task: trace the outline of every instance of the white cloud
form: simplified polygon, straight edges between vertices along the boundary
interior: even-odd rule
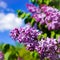
[[[13,28],[24,26],[24,20],[22,20],[22,19],[17,17],[14,13],[7,13],[9,14],[0,13],[0,31],[8,30],[15,29]]]
[[[7,4],[3,1],[0,1],[0,7],[5,9],[6,7],[7,9]]]

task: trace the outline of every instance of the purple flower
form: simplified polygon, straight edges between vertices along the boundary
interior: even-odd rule
[[[41,8],[44,13],[48,13],[46,12],[50,13],[54,12],[58,12],[59,10],[50,6],[45,5],[44,4]]]
[[[17,28],[16,28],[10,32],[10,37],[11,35],[12,39],[16,40],[17,36],[18,38],[19,32]]]
[[[15,40],[16,40],[21,43],[25,43],[23,44],[28,47],[27,49],[33,50],[33,46],[34,47],[34,49],[37,44],[38,38],[37,38],[40,33],[41,35],[41,32],[40,32],[36,29],[34,27],[28,26],[27,27],[19,28],[20,29],[15,29],[11,31],[10,36]]]
[[[4,60],[4,53],[3,55],[2,51],[0,51],[0,60]]]
[[[58,54],[56,53],[58,49],[57,43],[58,45],[58,43],[56,39],[48,38],[46,39],[42,39],[39,41],[38,42],[39,45],[35,47],[35,50],[40,54],[41,60],[42,60],[46,57],[47,57],[51,60],[56,60],[58,58]]]
[[[27,7],[30,12],[35,13],[40,13],[41,11],[41,10],[32,4],[27,4]]]
[[[36,21],[36,22],[40,22],[40,24],[44,24],[45,13],[44,15],[44,13],[38,14],[35,13],[33,16],[34,19],[35,17]]]
[[[35,6],[31,4],[32,5],[28,4],[27,6],[30,12],[34,12],[34,14],[32,14],[32,16],[35,20],[35,21],[40,23],[42,25],[46,26],[48,30],[60,30],[60,11],[58,9],[48,6],[44,5],[41,7],[40,8]],[[36,13],[38,12],[35,10],[39,10],[40,13]]]

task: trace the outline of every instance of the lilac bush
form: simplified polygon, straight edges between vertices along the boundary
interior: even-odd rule
[[[27,26],[26,27],[22,27],[13,29],[10,33],[10,35],[12,38],[13,39],[19,42],[20,43],[24,44],[27,49],[31,51],[37,51],[40,57],[40,60],[44,60],[45,58],[51,60],[59,60],[60,58],[60,11],[57,9],[46,5],[38,6],[37,7],[32,4],[27,4],[28,11],[29,10],[32,14],[31,13],[32,17],[33,18],[34,18],[36,23],[38,23],[38,22],[46,28],[49,30],[47,31],[49,33],[48,31],[53,31],[55,32],[56,30],[59,31],[59,36],[56,38],[57,37],[53,38],[55,37],[50,37],[47,35],[48,36],[44,38],[44,37],[41,37],[43,33],[45,33],[45,32],[40,30],[40,31],[33,26],[32,28],[31,26],[27,24]],[[40,36],[41,38],[38,39],[38,36]],[[41,27],[42,29],[42,26]]]

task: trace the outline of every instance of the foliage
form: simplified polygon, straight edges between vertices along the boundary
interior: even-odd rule
[[[30,0],[33,4],[38,5],[45,4],[50,6],[54,6],[56,8],[60,9],[60,0]]]
[[[26,49],[24,46],[18,43],[17,44],[16,46],[15,46],[7,44],[0,44],[0,52],[3,52],[4,56],[4,60],[18,60],[18,57],[20,57],[20,59],[19,60],[21,59],[24,60],[39,60],[38,55],[38,53],[34,51],[33,53],[27,50]],[[21,48],[21,46],[22,46],[22,47]],[[0,56],[1,56],[1,55],[0,54]]]

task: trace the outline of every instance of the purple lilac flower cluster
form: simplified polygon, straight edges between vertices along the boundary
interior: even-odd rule
[[[32,14],[33,18],[35,18],[36,22],[40,22],[41,25],[45,25],[48,29],[49,30],[59,30],[60,28],[60,11],[58,9],[48,6],[44,5],[40,7],[37,7],[31,4],[27,4],[27,7],[30,12],[34,12],[33,11],[36,13]],[[37,9],[38,12],[36,12]]]
[[[27,4],[27,8],[28,8],[30,12],[35,13],[37,12],[38,14],[41,10],[32,4]]]
[[[19,42],[24,44],[28,50],[32,51],[36,50],[40,55],[41,56],[41,60],[42,60],[46,57],[51,59],[50,60],[57,60],[55,59],[59,57],[58,56],[57,52],[59,49],[58,44],[60,44],[60,37],[58,40],[51,38],[45,38],[47,39],[42,38],[41,40],[38,40],[37,36],[43,33],[41,32],[40,32],[34,28],[32,27],[25,27],[23,28],[16,29],[18,28],[16,28],[10,32],[12,33],[10,34],[12,38],[18,41],[19,41]],[[59,50],[59,52],[60,52],[60,51]],[[53,58],[54,56],[54,59]]]
[[[36,51],[40,54],[41,58],[41,60],[43,60],[45,57],[50,59],[51,60],[57,60],[59,58],[60,58],[60,57],[58,57],[57,51],[60,49],[58,46],[59,42],[58,44],[58,40],[52,38],[48,38],[48,36],[46,39],[42,38],[39,42],[38,40],[38,46],[35,47]],[[58,54],[60,52],[59,50]]]
[[[10,35],[13,39],[18,41],[18,42],[23,43],[29,48],[27,49],[33,50],[34,46],[37,45],[36,43],[38,39],[37,37],[39,37],[37,36],[43,32],[40,32],[33,27],[27,26],[29,27],[18,28],[20,29],[15,28],[15,29],[11,31]],[[31,49],[29,47],[30,45]]]

